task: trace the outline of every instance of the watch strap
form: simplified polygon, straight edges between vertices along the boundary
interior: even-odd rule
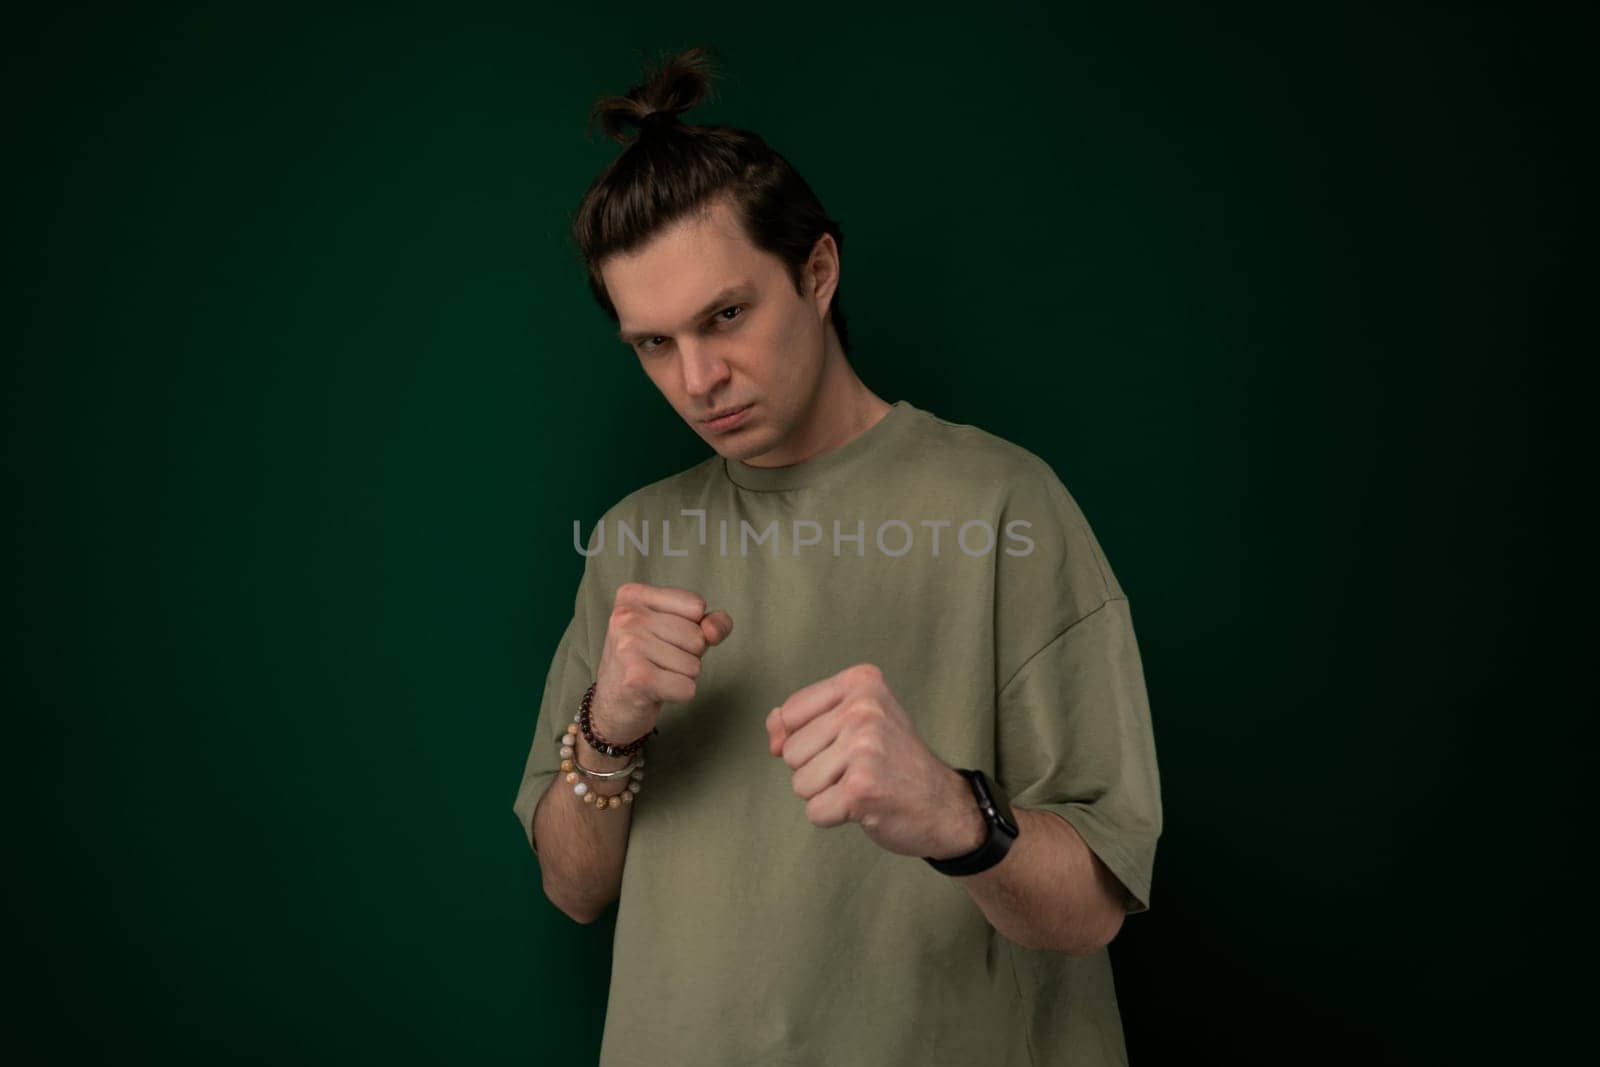
[[[983,843],[967,854],[944,859],[924,858],[937,872],[951,876],[961,876],[979,873],[999,863],[1008,852],[1016,836],[1004,825],[987,786],[987,779],[980,770],[957,769],[967,779],[987,826],[987,835]]]

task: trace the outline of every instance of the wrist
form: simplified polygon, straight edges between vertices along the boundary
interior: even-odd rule
[[[577,736],[577,757],[582,769],[598,772],[610,772],[619,770],[632,764],[638,756],[614,756],[595,749],[580,732]],[[601,741],[609,743],[625,743],[632,738],[625,738],[607,722],[608,710],[602,703],[601,694],[597,691],[591,701],[590,725]],[[598,796],[615,796],[628,790],[629,777],[612,780],[588,779],[590,790]]]
[[[614,771],[626,766],[632,761],[633,757],[618,757],[605,754],[592,747],[580,732],[577,736],[577,757],[583,768],[596,771]],[[603,727],[594,723],[594,727],[603,740],[609,739]]]
[[[621,709],[601,690],[597,688],[590,701],[589,722],[591,728],[602,742],[614,745],[627,745],[651,731],[651,725],[641,725],[639,721],[645,714],[637,711],[630,712],[626,706]]]
[[[967,855],[982,846],[989,837],[989,824],[975,801],[972,787],[966,778],[954,768],[947,768],[947,787],[943,792],[945,800],[938,823],[943,833],[939,851],[930,853],[933,859],[945,860]]]

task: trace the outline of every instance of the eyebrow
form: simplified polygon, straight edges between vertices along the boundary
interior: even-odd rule
[[[724,288],[691,317],[691,321],[702,319],[722,309],[738,297],[754,290],[753,284],[749,282],[742,282]],[[661,335],[661,331],[630,331],[625,328],[618,332],[619,340],[630,345],[638,341]]]

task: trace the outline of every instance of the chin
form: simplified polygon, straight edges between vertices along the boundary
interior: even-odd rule
[[[716,435],[709,435],[704,438],[718,454],[727,459],[746,461],[770,451],[773,447],[766,435],[752,435],[747,438],[742,438],[736,441],[722,438]]]
[[[697,423],[693,425],[696,433],[722,458],[747,462],[770,452],[780,443],[782,436],[780,429],[759,415],[751,423],[730,434],[718,434],[707,430]]]

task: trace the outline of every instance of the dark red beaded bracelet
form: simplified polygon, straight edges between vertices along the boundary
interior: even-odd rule
[[[625,745],[616,745],[600,739],[593,730],[590,716],[592,699],[597,683],[592,682],[583,695],[580,710],[579,725],[585,741],[597,751],[608,756],[617,757],[629,756],[641,749],[648,738],[659,732],[659,728],[654,728],[647,734]]]

